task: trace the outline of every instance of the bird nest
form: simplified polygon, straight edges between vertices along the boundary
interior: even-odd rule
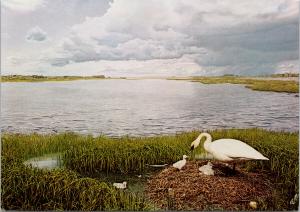
[[[262,208],[262,202],[269,202],[272,198],[272,193],[273,189],[270,181],[270,177],[265,173],[252,173],[238,169],[235,174],[228,175],[228,170],[231,170],[225,164],[217,162],[213,162],[213,169],[216,174],[210,176],[201,174],[198,170],[200,166],[205,165],[208,161],[188,161],[185,167],[180,171],[172,167],[165,168],[165,169],[151,177],[146,186],[146,194],[158,207],[170,210],[247,210],[251,209],[249,202],[253,201],[257,202],[257,209],[255,210]]]

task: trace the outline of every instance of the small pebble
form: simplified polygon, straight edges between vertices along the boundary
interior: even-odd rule
[[[250,200],[249,205],[252,209],[256,209],[257,207],[257,202],[253,201],[251,201]]]

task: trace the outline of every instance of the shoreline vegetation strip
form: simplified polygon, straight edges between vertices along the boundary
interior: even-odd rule
[[[263,77],[257,77],[249,78],[251,77],[230,76],[222,76],[218,77],[201,77],[179,78],[167,78],[170,80],[187,80],[193,82],[199,82],[205,84],[223,84],[227,83],[232,84],[242,84],[246,86],[244,87],[257,91],[267,91],[278,92],[295,93],[299,93],[299,82],[295,80],[282,80],[276,79],[280,77],[269,77],[271,78]]]
[[[299,93],[299,81],[294,79],[298,79],[299,75],[297,74],[275,74],[275,75],[255,77],[247,77],[231,75],[218,76],[214,77],[178,77],[162,78],[160,79],[177,80],[186,80],[194,82],[199,82],[205,84],[221,84],[225,83],[236,84],[243,84],[247,88],[257,91],[267,91],[278,92],[295,93]],[[36,82],[59,81],[87,80],[112,79],[126,79],[130,80],[131,78],[121,77],[115,78],[105,77],[104,75],[86,76],[53,76],[31,75],[7,75],[1,77],[1,82]],[[277,78],[283,78],[288,80],[281,80]],[[145,79],[143,78],[132,78],[133,79]]]
[[[1,76],[1,82],[38,82],[57,81],[64,81],[83,80],[90,80],[105,79],[105,77],[104,75],[86,76],[52,76],[34,75],[4,75],[6,76]]]
[[[95,179],[90,177],[98,173],[115,173],[121,175],[137,173],[141,174],[146,170],[148,164],[171,164],[181,158],[183,154],[188,154],[191,141],[196,138],[199,132],[195,131],[169,136],[143,137],[131,137],[111,138],[103,136],[94,137],[90,135],[83,135],[72,133],[50,134],[21,134],[3,133],[2,138],[2,204],[4,209],[21,210],[156,210],[153,205],[144,195],[120,191],[112,187],[110,183],[105,182],[100,178]],[[290,201],[299,190],[299,180],[298,141],[299,137],[298,132],[278,132],[259,129],[233,129],[229,130],[216,130],[210,131],[214,140],[220,138],[235,138],[248,143],[270,159],[270,161],[252,161],[247,163],[246,168],[250,170],[262,170],[267,172],[276,179],[276,189],[273,203],[268,203],[270,210],[290,210],[297,209],[295,205],[290,205]],[[65,168],[51,171],[32,168],[24,165],[25,160],[35,157],[58,152],[62,153],[62,157]],[[201,146],[196,152],[203,153]]]

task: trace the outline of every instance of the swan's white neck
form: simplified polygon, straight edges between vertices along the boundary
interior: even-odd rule
[[[206,133],[201,133],[198,137],[199,141],[200,141],[202,137],[206,137],[206,140],[204,142],[204,148],[207,152],[209,150],[209,146],[212,142],[212,138],[210,134]]]

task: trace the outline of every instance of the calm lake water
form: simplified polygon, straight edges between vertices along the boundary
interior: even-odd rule
[[[30,133],[29,132],[47,133],[73,131],[80,133],[103,134],[111,136],[132,135],[141,135],[146,136],[160,134],[169,134],[196,129],[234,128],[242,128],[257,127],[276,130],[297,131],[299,122],[299,98],[294,94],[252,91],[241,85],[223,84],[207,85],[185,81],[153,80],[89,80],[85,81],[53,82],[29,83],[2,83],[1,110],[1,125],[2,131]]]

